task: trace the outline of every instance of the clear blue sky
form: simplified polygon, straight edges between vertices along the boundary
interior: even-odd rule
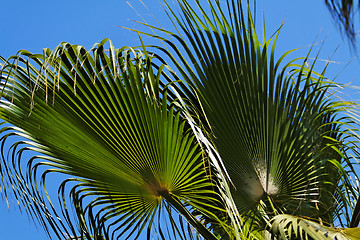
[[[95,43],[100,41],[104,38],[110,38],[117,47],[138,45],[137,35],[117,26],[122,26],[143,29],[131,20],[142,20],[137,12],[130,7],[125,0],[104,0],[100,1],[88,0],[51,0],[37,0],[31,1],[19,0],[17,1],[1,1],[0,55],[7,57],[24,48],[32,52],[41,53],[44,47],[54,48],[63,41],[81,45],[89,48]],[[282,21],[286,21],[279,38],[277,45],[277,53],[281,54],[293,48],[307,47],[292,54],[292,58],[304,56],[313,42],[325,41],[319,58],[324,61],[334,54],[335,49],[340,46],[331,60],[335,62],[330,65],[328,75],[331,78],[341,73],[337,80],[342,83],[351,83],[360,86],[360,62],[356,59],[344,70],[345,66],[357,55],[351,51],[346,41],[343,40],[326,7],[323,0],[316,1],[312,0],[295,1],[283,0],[258,0],[257,9],[260,17],[265,11],[267,32],[272,33],[278,28]],[[0,199],[0,235],[2,240],[43,240],[48,239],[40,227],[36,228],[26,215],[21,215],[16,209],[16,204],[14,200],[10,201],[10,210],[7,209],[5,202]],[[160,5],[158,0],[148,0],[147,3],[153,13],[165,28],[170,25]],[[155,24],[150,13],[143,9],[137,0],[127,0],[146,20]],[[353,91],[347,90],[343,94],[353,100],[358,100]],[[143,41],[147,42],[149,39],[145,37]],[[357,45],[360,49],[360,40]],[[323,64],[320,60],[319,65]]]

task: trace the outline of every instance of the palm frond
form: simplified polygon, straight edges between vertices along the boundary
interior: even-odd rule
[[[246,14],[240,1],[227,1],[223,4],[216,0],[207,1],[207,5],[196,0],[191,3],[179,0],[180,14],[175,13],[169,6],[168,11],[179,32],[174,33],[145,24],[160,34],[142,33],[157,38],[167,44],[168,48],[153,46],[156,50],[166,54],[188,86],[179,85],[189,99],[199,99],[197,104],[193,104],[189,110],[198,117],[199,126],[206,132],[220,156],[231,180],[233,198],[239,211],[243,216],[258,217],[260,229],[265,227],[274,215],[285,213],[317,218],[325,222],[331,223],[340,218],[339,205],[351,211],[358,194],[349,179],[349,174],[357,175],[352,166],[354,159],[345,153],[357,146],[357,135],[352,132],[351,127],[357,124],[354,120],[340,115],[346,112],[348,104],[330,97],[336,84],[324,77],[326,68],[320,74],[314,71],[316,61],[309,66],[308,57],[283,63],[284,58],[293,51],[286,52],[276,61],[275,56],[275,48],[278,31],[269,40],[264,35],[262,43],[256,34],[250,11]],[[161,37],[160,32],[171,36],[174,40]],[[348,210],[345,218],[349,224],[351,215]]]
[[[185,121],[171,103],[167,88],[162,82],[164,66],[159,66],[157,71],[152,66],[152,56],[130,48],[115,49],[110,41],[105,40],[88,52],[80,46],[63,43],[53,51],[45,49],[43,54],[34,54],[24,51],[2,63],[1,76],[2,93],[0,116],[5,121],[2,126],[2,162],[1,167],[2,189],[12,188],[16,198],[25,209],[33,216],[39,218],[43,225],[54,230],[59,238],[68,238],[75,235],[82,239],[90,239],[137,238],[143,230],[150,228],[162,212],[168,211],[165,202],[185,216],[190,223],[208,239],[215,237],[191,215],[186,206],[212,214],[209,205],[203,205],[202,201],[205,197],[208,202],[214,201],[214,206],[220,206],[207,173],[206,158]],[[59,200],[62,207],[61,212],[57,211],[45,187],[48,175],[59,173],[74,177],[64,180],[59,187]],[[69,200],[67,196],[68,192],[75,207],[77,220],[74,225],[69,208]],[[29,150],[39,154],[29,159],[23,152]],[[181,238],[181,231],[172,228],[172,234]],[[103,46],[108,42],[108,50]],[[10,147],[10,154],[5,156]]]
[[[320,239],[324,240],[328,239],[349,240],[353,240],[360,239],[360,228],[337,229],[333,228],[326,227],[316,222],[306,219],[290,215],[284,215],[275,216],[272,221],[271,232],[276,235],[276,239],[284,239],[282,240],[291,239]]]

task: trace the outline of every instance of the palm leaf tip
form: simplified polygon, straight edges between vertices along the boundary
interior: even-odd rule
[[[329,10],[333,18],[338,24],[341,30],[343,30],[353,45],[355,44],[356,38],[356,33],[354,25],[354,17],[356,10],[359,6],[359,4],[352,0],[345,0],[341,1],[337,0],[325,0],[325,3]]]

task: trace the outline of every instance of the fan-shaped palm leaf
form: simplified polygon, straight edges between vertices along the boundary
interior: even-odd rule
[[[129,236],[136,237],[147,227],[151,228],[152,223],[157,221],[157,214],[166,209],[163,199],[186,217],[189,222],[208,239],[214,238],[212,234],[190,214],[186,206],[192,207],[211,215],[211,206],[203,204],[202,200],[218,201],[206,172],[205,158],[186,122],[174,108],[169,99],[167,88],[160,82],[164,74],[162,65],[156,72],[151,63],[152,58],[130,48],[114,49],[111,43],[107,54],[104,48],[105,40],[89,52],[80,46],[64,43],[53,51],[45,48],[43,56],[23,51],[2,64],[1,78],[2,92],[0,116],[5,121],[1,130],[3,146],[12,140],[12,136],[20,136],[22,140],[14,139],[12,154],[5,156],[6,148],[2,148],[3,160],[1,167],[2,185],[5,190],[9,184],[13,189],[16,197],[28,211],[38,217],[43,224],[52,227],[60,239],[78,235],[82,239],[124,237]],[[61,214],[53,209],[51,200],[42,197],[37,181],[37,175],[45,181],[49,172],[59,172],[75,177],[64,180],[59,189],[63,209]],[[65,189],[70,186],[71,200],[75,203],[80,230],[72,222],[66,203]],[[21,171],[27,156],[21,153],[28,149],[42,154],[28,159],[28,166],[25,172]],[[179,235],[181,231],[173,228],[173,235]]]
[[[218,1],[207,1],[207,6],[195,0],[194,6],[187,1],[179,1],[181,15],[176,14],[169,6],[169,13],[179,32],[175,34],[155,27],[151,28],[171,36],[175,40],[169,40],[158,35],[145,33],[167,43],[169,48],[154,47],[167,55],[193,92],[183,90],[192,101],[198,96],[201,103],[191,105],[190,111],[195,108],[194,115],[201,115],[199,122],[208,133],[224,164],[233,185],[232,196],[241,215],[257,219],[260,228],[264,228],[275,214],[285,213],[314,218],[330,225],[342,215],[340,208],[345,209],[345,218],[349,227],[352,208],[357,197],[355,189],[349,180],[349,174],[356,174],[352,166],[352,150],[357,137],[350,129],[354,121],[337,114],[345,112],[348,104],[331,98],[331,89],[336,85],[324,77],[325,70],[320,74],[313,71],[314,65],[309,66],[306,57],[300,65],[294,60],[286,64],[281,63],[290,51],[276,60],[274,51],[277,34],[268,41],[264,36],[262,44],[257,36],[250,12],[246,18],[240,1],[227,1],[226,7]]]

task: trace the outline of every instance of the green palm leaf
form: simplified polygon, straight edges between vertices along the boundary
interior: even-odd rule
[[[353,150],[358,136],[351,131],[352,125],[358,126],[356,122],[348,117],[342,118],[341,114],[346,112],[350,104],[331,98],[332,92],[337,85],[324,77],[326,67],[321,74],[314,72],[314,64],[308,66],[308,58],[293,60],[288,63],[281,63],[291,50],[275,60],[275,45],[278,33],[268,40],[264,36],[262,44],[256,34],[250,11],[245,15],[240,1],[226,1],[225,5],[217,1],[207,1],[207,5],[197,0],[192,5],[187,1],[177,1],[182,11],[179,15],[168,6],[169,14],[180,31],[176,34],[156,27],[150,28],[171,36],[173,41],[155,34],[143,33],[156,38],[166,43],[169,49],[152,45],[158,51],[165,53],[187,84],[179,86],[192,104],[189,109],[195,116],[199,116],[198,123],[210,138],[220,155],[231,181],[233,199],[241,216],[257,219],[260,229],[264,229],[274,215],[285,213],[316,218],[330,225],[343,214],[339,209],[346,209],[344,216],[349,227],[352,208],[357,197],[357,193],[349,178],[351,174],[356,175],[352,165],[357,154]],[[198,98],[201,103],[192,103]]]
[[[138,237],[143,229],[150,228],[160,212],[166,211],[164,199],[185,216],[189,222],[211,237],[211,233],[199,223],[189,212],[185,206],[195,208],[210,215],[211,206],[202,204],[202,199],[218,202],[207,173],[206,159],[185,121],[170,102],[166,88],[161,87],[160,80],[163,74],[163,66],[156,72],[151,63],[151,57],[129,48],[114,49],[111,42],[107,54],[104,48],[105,40],[88,52],[83,47],[64,43],[53,51],[45,48],[43,56],[22,51],[20,57],[14,56],[2,64],[2,97],[0,115],[5,121],[1,130],[4,144],[11,141],[13,135],[22,137],[28,140],[15,140],[11,156],[3,158],[1,173],[4,190],[8,184],[14,189],[15,196],[29,212],[40,218],[44,225],[52,227],[60,238],[80,235],[81,239],[124,237]],[[76,177],[64,181],[60,186],[59,191],[63,209],[62,215],[53,209],[52,202],[43,197],[39,192],[36,176],[40,176],[44,182],[49,172],[57,172]],[[70,187],[71,198],[75,205],[80,229],[72,223],[67,206],[65,192]],[[28,160],[21,154],[26,148],[41,154]],[[25,165],[21,161],[28,161],[28,167],[25,173],[20,168]],[[172,228],[174,236],[179,235],[180,231]]]

